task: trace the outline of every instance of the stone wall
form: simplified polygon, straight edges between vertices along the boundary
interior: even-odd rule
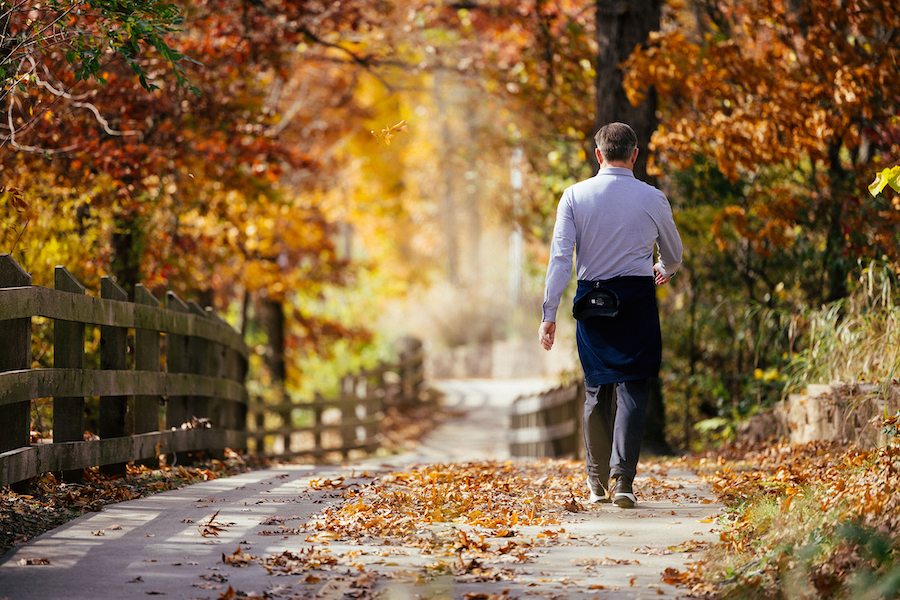
[[[885,444],[882,424],[886,416],[895,415],[900,407],[900,388],[896,384],[889,386],[886,398],[881,385],[861,383],[857,384],[834,383],[812,385],[802,394],[792,394],[770,411],[753,416],[739,427],[738,438],[750,442],[761,442],[775,438],[794,443],[838,439],[851,441],[863,447],[873,447]]]

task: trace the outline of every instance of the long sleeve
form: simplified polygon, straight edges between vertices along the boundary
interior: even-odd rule
[[[682,240],[674,222],[671,207],[667,201],[657,224],[659,233],[657,243],[659,250],[659,267],[663,275],[670,277],[676,273],[682,263],[683,253]]]
[[[556,223],[555,221],[549,261],[545,284],[545,294],[542,308],[543,314],[543,321],[556,322],[557,311],[564,291],[572,274],[573,262],[573,255],[576,244],[576,229],[570,193],[566,192],[558,204]]]

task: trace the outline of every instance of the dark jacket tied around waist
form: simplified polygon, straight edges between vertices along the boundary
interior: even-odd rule
[[[661,359],[661,334],[656,299],[655,285],[652,276],[623,276],[604,281],[604,287],[619,296],[619,315],[612,318],[599,318],[577,322],[577,343],[587,387],[658,376]],[[575,302],[592,289],[594,282],[578,280]]]

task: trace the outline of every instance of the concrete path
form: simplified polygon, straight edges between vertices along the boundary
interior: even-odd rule
[[[373,477],[425,464],[508,459],[505,447],[505,408],[518,394],[553,386],[553,382],[539,380],[439,382],[455,415],[425,439],[414,453],[341,467],[289,465],[213,481],[107,507],[102,512],[85,515],[8,553],[0,563],[0,599],[19,600],[69,599],[102,600],[162,596],[180,599],[263,597],[267,598],[340,600],[344,598],[430,599],[575,599],[678,598],[680,592],[660,578],[666,568],[684,569],[703,545],[717,538],[714,517],[720,508],[690,473],[645,464],[635,484],[640,504],[632,511],[607,505],[565,515],[565,521],[551,526],[517,526],[513,537],[483,539],[480,551],[470,549],[458,554],[459,564],[397,540],[341,539],[299,531],[313,517],[344,502],[341,489],[369,483]],[[470,527],[441,522],[415,533],[439,541],[472,532]],[[213,516],[218,535],[200,535]],[[520,549],[516,556],[498,550],[503,546]]]

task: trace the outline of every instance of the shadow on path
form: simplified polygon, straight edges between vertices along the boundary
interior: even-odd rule
[[[436,382],[453,414],[412,453],[340,467],[288,465],[203,483],[103,508],[101,512],[88,514],[9,552],[0,563],[0,600],[73,599],[98,600],[162,596],[181,599],[220,598],[229,588],[274,599],[408,598],[463,598],[468,594],[494,594],[509,598],[624,598],[677,598],[678,590],[660,580],[665,568],[683,569],[703,545],[717,538],[712,519],[719,509],[692,473],[646,464],[636,482],[639,506],[629,511],[606,505],[565,514],[565,522],[550,525],[520,525],[505,538],[487,538],[444,556],[404,540],[350,539],[311,533],[301,527],[314,516],[353,501],[344,494],[364,488],[374,477],[423,464],[506,460],[506,409],[516,396],[554,386],[547,380],[471,380]],[[475,541],[479,531],[450,521],[416,529],[416,539],[453,540],[462,532]],[[307,557],[280,577],[277,567],[265,568],[260,561],[286,552]],[[581,475],[563,483],[575,491],[585,489]],[[201,535],[211,518],[222,529],[215,535]],[[310,555],[328,558],[318,568]],[[465,568],[454,573],[457,558]],[[244,554],[248,566],[236,567]],[[521,548],[517,555],[502,548]]]

